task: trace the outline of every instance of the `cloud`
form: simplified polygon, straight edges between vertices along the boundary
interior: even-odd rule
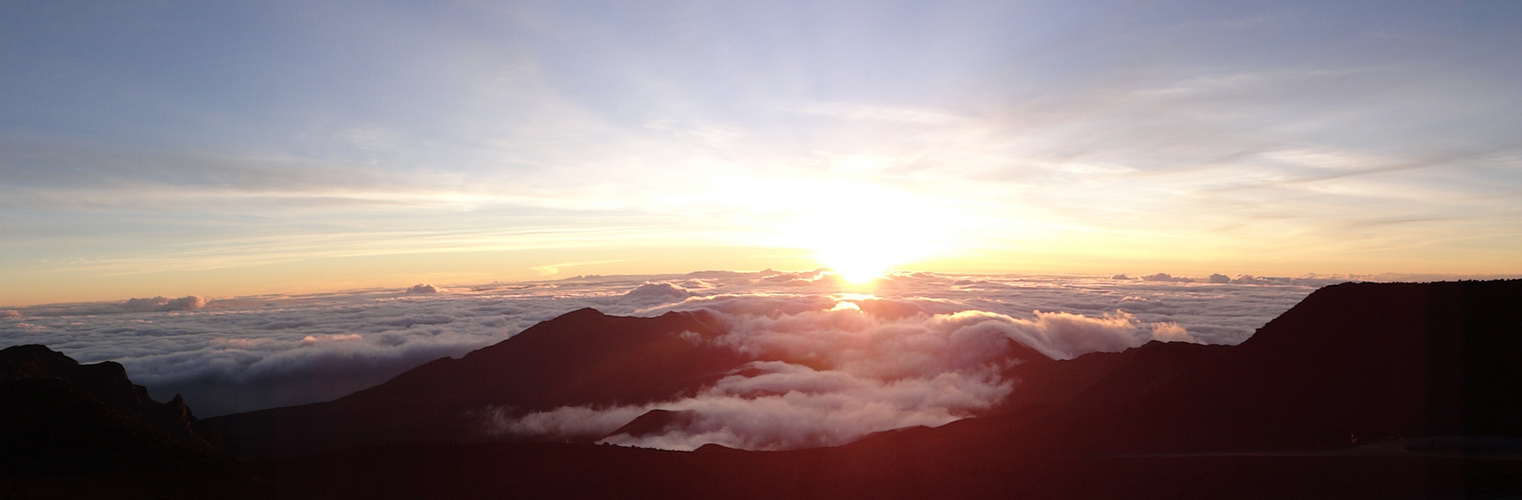
[[[1231,279],[1229,283],[1236,284],[1265,285],[1305,285],[1319,283],[1325,280],[1313,278],[1269,277],[1259,277],[1243,274]],[[1433,281],[1447,279],[1455,279],[1455,277],[1434,277],[1430,276],[1418,279],[1404,279],[1400,277],[1410,275],[1393,275],[1372,281]],[[1361,280],[1368,280],[1372,277],[1349,277]]]
[[[120,303],[93,303],[38,306],[24,309],[28,315],[39,316],[64,316],[107,315],[129,313],[192,311],[203,309],[209,303],[207,298],[191,295],[173,299],[161,296],[150,298],[132,298]]]
[[[513,418],[495,412],[487,421],[494,433],[539,434],[561,438],[596,437],[611,433],[646,412],[660,410],[679,412],[687,416],[654,432],[637,435],[622,433],[604,438],[603,443],[690,451],[710,442],[741,449],[771,450],[840,445],[876,431],[915,426],[938,426],[987,409],[1009,394],[1013,382],[999,380],[992,370],[983,369],[973,374],[957,371],[888,382],[839,370],[820,370],[807,366],[777,361],[755,362],[693,397],[658,404],[597,409],[586,407],[564,407]]]
[[[750,377],[730,376],[700,396],[662,405],[663,409],[687,412],[688,416],[677,425],[639,436],[624,433],[604,438],[605,443],[669,449],[690,450],[709,443],[754,450],[772,450],[841,445],[874,431],[916,426],[939,426],[983,410],[1008,395],[1013,384],[1000,381],[989,372],[973,375],[950,371],[933,377],[905,379],[890,383],[785,363],[772,363],[759,375]]]
[[[433,294],[440,293],[444,290],[432,284],[422,284],[420,283],[407,289],[407,293],[424,294]]]
[[[562,268],[595,265],[623,262],[620,260],[600,260],[598,261],[570,262],[551,264],[530,267],[530,270],[534,271],[541,276],[548,276],[560,274]]]
[[[445,356],[457,356],[504,339],[533,324],[565,312],[567,305],[551,298],[530,297],[514,300],[489,295],[455,299],[456,294],[413,294],[397,291],[287,297],[273,296],[213,301],[194,313],[174,312],[123,314],[119,304],[83,305],[38,308],[49,315],[27,317],[33,328],[0,320],[0,344],[44,343],[84,362],[114,360],[123,363],[135,382],[147,386],[154,397],[163,401],[181,392],[199,417],[330,400],[384,381],[414,366]]]
[[[742,449],[768,450],[840,445],[869,433],[910,426],[938,426],[994,407],[1015,389],[1014,381],[1002,378],[1001,370],[1026,360],[1013,345],[1029,347],[1052,359],[1068,359],[1090,352],[1123,350],[1150,341],[1197,341],[1176,323],[1143,323],[1130,314],[1117,311],[1097,318],[1062,312],[1033,312],[1034,320],[981,311],[928,314],[908,305],[867,307],[845,299],[826,309],[821,302],[799,297],[801,303],[817,307],[793,313],[755,312],[757,308],[734,307],[737,302],[753,301],[774,305],[772,297],[730,297],[722,303],[729,312],[718,312],[728,332],[711,341],[759,359],[731,373],[696,395],[655,404],[598,409],[574,405],[515,417],[488,409],[488,433],[535,435],[558,439],[585,438],[610,433],[650,410],[677,412],[684,416],[656,432],[607,436],[606,443],[673,449],[692,449],[711,442]]]
[[[1036,321],[1003,317],[986,313],[958,313],[962,315],[985,319],[977,326],[996,329],[1054,359],[1070,359],[1092,352],[1115,352],[1138,346],[1152,340],[1198,342],[1176,323],[1146,323],[1138,321],[1134,314],[1121,312],[1107,313],[1098,318],[1068,313],[1035,311]]]
[[[308,335],[302,339],[302,343],[309,343],[331,341],[360,340],[363,337],[359,334],[331,334],[329,335]]]
[[[672,310],[709,309],[734,325],[723,341],[817,373],[774,370],[767,380],[824,381],[834,374],[850,374],[857,384],[877,384],[896,376],[903,380],[933,380],[941,373],[958,373],[957,385],[970,393],[983,393],[982,372],[964,368],[990,360],[982,353],[998,353],[1002,342],[1018,342],[1058,358],[1135,345],[1150,338],[1236,344],[1316,288],[1343,278],[1238,278],[1226,285],[1062,276],[902,274],[880,281],[873,290],[848,289],[816,272],[751,272],[709,271],[682,275],[581,277],[565,280],[461,286],[444,293],[408,293],[399,289],[293,296],[276,295],[205,300],[197,297],[136,299],[131,303],[148,311],[128,313],[125,301],[14,308],[0,316],[0,345],[45,344],[83,362],[117,360],[160,401],[181,392],[199,417],[329,400],[382,382],[408,369],[439,357],[456,356],[506,339],[532,325],[585,306],[610,314],[652,316]],[[958,415],[976,405],[896,406],[901,415]],[[810,398],[786,400],[811,405],[825,394],[800,391]],[[716,412],[722,397],[756,398],[725,393],[708,395]],[[771,408],[780,402],[730,403],[725,408],[748,404]],[[870,385],[858,385],[844,394],[865,394]],[[916,419],[880,419],[881,425]]]
[[[1182,327],[1173,323],[1161,323],[1154,325],[1150,332],[1151,339],[1162,342],[1171,342],[1204,343],[1190,334]]]
[[[499,407],[489,407],[481,412],[480,417],[487,427],[487,433],[494,435],[522,435],[550,437],[563,440],[600,438],[633,420],[648,410],[641,406],[621,406],[598,409],[582,406],[567,406],[514,418],[508,409]]]
[[[198,296],[189,296],[173,299],[160,296],[152,298],[132,298],[122,304],[122,309],[127,312],[155,312],[178,311],[187,311],[200,309],[206,305],[206,299]]]
[[[648,282],[640,285],[622,296],[620,303],[643,308],[669,304],[682,301],[692,296],[692,293],[681,287],[670,283],[652,283]]]

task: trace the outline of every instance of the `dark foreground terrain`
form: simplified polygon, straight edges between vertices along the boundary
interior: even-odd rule
[[[516,445],[479,444],[444,446],[409,445],[319,455],[281,461],[92,475],[72,478],[27,478],[11,482],[7,492],[15,498],[903,498],[1370,498],[1505,498],[1517,495],[1522,483],[1522,464],[1513,458],[1453,458],[1422,456],[1083,456],[1029,457],[1006,453],[926,453],[920,450],[843,448],[773,453],[731,452],[676,452],[562,444]]]
[[[786,452],[742,452],[709,445],[694,452],[670,452],[580,443],[471,442],[457,418],[460,408],[497,403],[541,409],[566,404],[645,402],[701,384],[749,360],[733,353],[699,352],[692,344],[672,341],[683,331],[711,336],[719,326],[701,313],[672,313],[658,318],[609,318],[593,311],[576,311],[455,361],[437,361],[386,383],[329,403],[196,421],[177,401],[167,405],[110,395],[70,369],[113,373],[107,378],[117,391],[131,384],[114,372],[55,359],[33,346],[6,349],[0,358],[0,498],[1504,498],[1522,496],[1522,281],[1337,285],[1323,288],[1236,347],[1154,343],[1120,353],[1097,353],[1062,362],[1017,352],[1025,361],[1005,373],[1022,383],[999,411],[933,429],[915,427],[873,435],[847,446]],[[513,383],[494,387],[460,384],[462,380],[508,380]]]

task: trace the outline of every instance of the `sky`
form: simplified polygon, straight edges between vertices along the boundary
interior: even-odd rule
[[[705,269],[883,271],[1301,276],[1324,274],[1522,275],[1522,76],[1522,3],[1514,2],[694,2],[2,2],[0,33],[0,307],[150,297],[207,297],[553,279],[577,275],[681,273]]]
[[[869,284],[856,284],[827,272],[704,272],[670,275],[606,276],[454,287],[423,284],[406,288],[212,299],[195,296],[0,309],[0,346],[40,343],[84,363],[116,361],[159,402],[181,395],[198,418],[325,401],[386,381],[408,369],[445,356],[455,357],[508,339],[537,323],[586,306],[612,315],[655,316],[671,311],[705,311],[721,325],[718,337],[680,336],[691,342],[712,342],[755,359],[706,386],[649,401],[606,407],[568,405],[529,413],[491,406],[474,409],[482,435],[516,435],[555,440],[570,436],[604,437],[650,410],[686,411],[695,416],[680,426],[641,436],[611,435],[606,443],[689,450],[711,442],[744,449],[783,449],[844,444],[869,433],[916,425],[936,426],[991,410],[1022,384],[1002,371],[1010,362],[1031,361],[1009,347],[1017,343],[1051,359],[1068,359],[1092,352],[1116,352],[1152,341],[1237,344],[1317,288],[1343,279],[1237,277],[1196,280],[1160,275],[1121,278],[1026,275],[895,274]]]

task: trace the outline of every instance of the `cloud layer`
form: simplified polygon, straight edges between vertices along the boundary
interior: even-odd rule
[[[516,417],[493,413],[487,427],[496,433],[534,435],[566,439],[607,435],[647,411],[662,410],[681,416],[654,430],[615,434],[602,441],[614,444],[690,450],[711,442],[742,449],[784,449],[841,445],[869,433],[911,426],[937,426],[993,408],[1013,390],[1016,381],[1002,378],[1001,370],[1034,357],[1016,346],[1027,347],[1048,358],[1067,359],[1090,352],[1123,350],[1155,339],[1193,341],[1176,323],[1141,323],[1131,314],[1115,313],[1096,318],[1061,312],[1035,312],[1032,320],[979,311],[927,314],[908,303],[864,308],[851,300],[840,300],[831,307],[792,313],[720,313],[730,332],[713,341],[760,359],[729,374],[697,395],[649,405],[607,408],[567,407]],[[757,308],[776,303],[763,296],[729,297],[731,303],[757,302]]]
[[[979,347],[1006,338],[1060,359],[1091,351],[1121,349],[1153,339],[1235,344],[1328,279],[1258,279],[1228,283],[1162,282],[1080,277],[901,274],[880,281],[871,288],[854,287],[820,272],[709,272],[682,275],[590,277],[530,283],[451,286],[436,293],[410,293],[404,288],[335,294],[204,299],[199,297],[139,299],[113,303],[52,305],[16,309],[0,314],[0,345],[44,343],[84,362],[117,360],[159,400],[181,392],[201,417],[328,400],[386,380],[413,366],[444,356],[456,356],[503,340],[534,324],[581,307],[594,307],[609,314],[649,316],[672,310],[706,309],[722,316],[733,325],[724,342],[786,364],[753,367],[769,374],[761,380],[798,382],[799,395],[780,400],[753,397],[737,379],[715,387],[702,399],[680,403],[702,415],[718,414],[721,407],[797,403],[789,412],[828,407],[829,395],[855,395],[854,401],[912,392],[930,385],[883,386],[883,380],[935,382],[978,396],[959,403],[893,406],[896,416],[862,420],[887,424],[942,421],[977,409],[999,391],[1004,381],[987,379]],[[808,389],[828,379],[843,384],[828,392]],[[817,439],[859,432],[857,427],[849,432],[817,429]]]

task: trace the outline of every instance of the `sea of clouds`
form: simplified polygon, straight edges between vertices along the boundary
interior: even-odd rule
[[[709,442],[747,449],[777,449],[840,444],[872,432],[914,425],[940,425],[994,406],[1018,386],[998,375],[1012,340],[1058,360],[1098,351],[1118,351],[1154,340],[1236,344],[1320,286],[1347,280],[1342,278],[1175,277],[1159,273],[1138,278],[1076,276],[897,274],[868,285],[854,285],[825,272],[705,272],[681,275],[584,277],[553,281],[440,287],[432,285],[326,294],[222,298],[137,298],[115,303],[61,304],[0,311],[0,346],[41,343],[83,362],[118,361],[160,401],[180,392],[200,417],[330,400],[382,382],[416,365],[500,342],[541,321],[587,306],[614,315],[654,316],[669,311],[706,309],[724,321],[729,331],[715,341],[760,359],[694,395],[648,405],[608,408],[569,407],[521,416],[483,408],[488,432],[556,436],[606,435],[653,408],[681,413],[681,424],[656,434],[610,436],[604,442],[687,450]]]

